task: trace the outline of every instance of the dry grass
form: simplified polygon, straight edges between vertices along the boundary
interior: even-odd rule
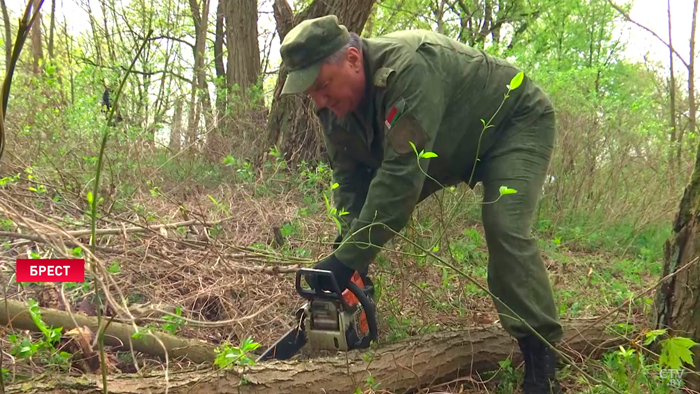
[[[124,210],[102,218],[97,228],[124,228],[197,219],[197,224],[176,230],[133,232],[99,236],[94,259],[106,267],[117,263],[120,270],[101,282],[117,302],[122,294],[134,307],[129,317],[117,308],[108,308],[107,314],[143,325],[164,322],[159,318],[134,315],[142,306],[153,305],[170,311],[179,306],[183,317],[200,322],[228,322],[214,326],[191,324],[178,327],[177,335],[200,339],[216,344],[228,342],[235,345],[250,336],[266,347],[294,325],[293,313],[304,301],[294,292],[292,272],[299,266],[309,264],[330,250],[329,242],[335,237],[335,226],[322,214],[301,214],[302,196],[296,188],[277,197],[255,194],[255,184],[220,187],[207,193],[193,191],[182,200],[148,194],[134,194],[130,205],[143,208]],[[448,287],[443,286],[442,271],[431,264],[419,265],[413,258],[386,250],[383,263],[373,264],[370,274],[382,287],[383,293],[379,299],[381,341],[449,326],[492,324],[497,319],[489,295],[468,293],[464,289],[468,282],[461,278],[452,279]],[[40,306],[65,309],[60,296],[46,296],[48,286],[16,284],[12,273],[15,259],[33,251],[45,257],[69,252],[72,248],[63,246],[68,241],[88,244],[89,236],[73,237],[57,232],[89,228],[80,209],[84,204],[78,199],[56,203],[49,197],[26,192],[26,184],[22,181],[0,190],[2,217],[13,220],[15,233],[43,235],[46,242],[28,242],[20,235],[14,236],[0,253],[3,264],[3,286],[9,298],[25,301],[31,298],[39,300]],[[586,263],[561,265],[549,258],[547,262],[554,281],[560,286],[576,289],[582,284],[572,278],[585,278],[589,268]],[[479,382],[473,377],[430,389],[432,393],[484,392],[485,387],[493,388],[496,381]],[[94,311],[94,289],[87,292],[79,287],[62,291],[71,311]],[[47,366],[18,361],[13,364],[13,373],[36,376]],[[139,368],[161,370],[165,367],[161,361],[136,354]],[[285,238],[283,247],[275,243],[275,231],[286,223],[296,226],[293,234]],[[120,352],[116,368],[123,372],[134,372],[134,360]],[[599,305],[586,311],[585,316],[600,315],[606,310]],[[186,368],[189,364],[172,360],[167,367],[171,370]],[[427,205],[419,215],[435,216],[434,206]],[[447,238],[457,238],[462,230],[455,224]],[[3,332],[1,346],[7,355],[10,345]],[[305,250],[307,257],[293,257],[294,250]],[[426,230],[415,224],[410,231],[418,233]],[[206,229],[216,229],[216,234],[208,237]],[[390,247],[398,249],[405,245],[393,243]],[[255,249],[253,245],[268,245],[263,249]],[[485,285],[485,278],[476,278]],[[185,218],[180,205],[187,211]]]

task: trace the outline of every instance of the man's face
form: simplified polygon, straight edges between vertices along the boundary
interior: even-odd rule
[[[340,63],[334,64],[327,63],[322,66],[314,83],[310,88],[306,90],[319,109],[327,107],[332,111],[340,118],[344,117],[348,113],[356,109],[361,101],[364,94],[365,82],[365,78],[361,52],[355,48],[349,48],[345,57]]]

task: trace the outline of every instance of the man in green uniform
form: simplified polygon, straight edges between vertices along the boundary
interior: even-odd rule
[[[531,221],[551,157],[555,133],[555,117],[552,105],[546,96],[528,77],[503,100],[512,79],[520,71],[507,62],[430,31],[404,31],[370,39],[361,38],[341,26],[334,14],[302,22],[289,32],[282,42],[280,55],[289,72],[282,94],[304,93],[310,95],[316,105],[337,187],[333,198],[343,224],[334,253],[314,267],[333,271],[341,289],[345,288],[353,271],[365,272],[381,247],[406,225],[416,204],[444,186],[466,181],[470,187],[481,181],[485,192],[482,217],[489,254],[488,283],[504,328],[518,340],[525,362],[524,392],[528,394],[561,392],[555,377],[556,354],[500,302],[505,304],[550,343],[560,342],[562,331],[546,270],[535,240],[530,233]],[[501,195],[501,185],[517,190],[515,194]],[[418,159],[416,152],[433,152],[436,156]],[[482,133],[482,119],[492,126]],[[313,286],[330,287],[327,283],[318,283]]]

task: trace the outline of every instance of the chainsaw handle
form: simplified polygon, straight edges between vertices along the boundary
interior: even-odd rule
[[[374,306],[370,301],[368,296],[365,291],[361,288],[354,282],[350,281],[348,285],[348,289],[355,295],[364,309],[367,320],[371,340],[376,340],[378,336],[378,327],[376,317],[376,310]]]
[[[296,273],[296,278],[295,285],[297,293],[304,298],[310,300],[321,298],[339,300],[345,308],[349,308],[349,306],[342,296],[342,292],[332,271],[315,269],[313,268],[301,268]],[[303,289],[301,286],[301,279],[302,275],[311,276],[329,276],[333,287],[333,291],[327,292],[319,288]]]

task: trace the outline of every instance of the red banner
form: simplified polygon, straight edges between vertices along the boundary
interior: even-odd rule
[[[16,274],[17,282],[85,282],[85,259],[17,259],[16,266]]]

